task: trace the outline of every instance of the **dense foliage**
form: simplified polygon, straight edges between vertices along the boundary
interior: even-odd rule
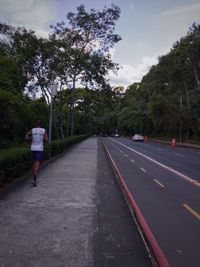
[[[200,132],[200,25],[194,24],[189,30],[187,35],[174,44],[170,52],[166,55],[160,57],[157,65],[152,67],[146,76],[143,77],[141,83],[129,85],[124,100],[124,107],[119,115],[120,125],[121,130],[127,133],[134,132],[140,132],[151,135],[160,135],[177,137],[181,141],[185,139],[195,138],[199,140]]]
[[[33,126],[34,121],[38,118],[43,121],[44,127],[48,126],[50,103],[53,103],[53,130],[54,138],[64,138],[67,136],[87,132],[91,129],[85,121],[88,120],[89,112],[86,106],[90,98],[89,94],[84,96],[85,93],[77,98],[76,87],[77,82],[86,88],[99,89],[108,89],[109,87],[107,74],[109,70],[115,71],[119,66],[111,60],[110,49],[122,38],[114,33],[116,21],[120,18],[120,9],[113,5],[109,8],[105,7],[102,11],[98,11],[91,9],[88,13],[83,5],[77,8],[77,13],[68,13],[67,18],[69,23],[61,22],[52,27],[52,32],[48,38],[42,38],[37,36],[34,31],[19,27],[15,28],[9,25],[0,23],[0,111],[1,122],[0,139],[0,147],[5,147],[17,143],[22,142],[26,131]],[[51,93],[52,85],[56,82],[59,86],[59,93],[51,99]],[[86,101],[85,105],[80,104],[80,109],[76,106],[78,102],[83,101],[79,97]]]

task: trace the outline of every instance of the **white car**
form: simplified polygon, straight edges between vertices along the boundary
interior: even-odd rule
[[[132,140],[136,142],[136,141],[139,142],[143,142],[144,140],[144,136],[143,136],[140,134],[134,134],[136,135],[132,136]]]

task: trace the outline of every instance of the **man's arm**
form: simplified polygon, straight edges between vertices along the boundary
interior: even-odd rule
[[[44,139],[47,143],[48,139],[48,136],[47,131],[45,131],[44,138]]]
[[[25,136],[25,140],[31,140],[32,138],[32,130],[30,130]]]

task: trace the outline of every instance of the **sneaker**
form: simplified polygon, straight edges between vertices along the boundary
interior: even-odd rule
[[[37,186],[37,182],[33,180],[32,183],[33,186]]]

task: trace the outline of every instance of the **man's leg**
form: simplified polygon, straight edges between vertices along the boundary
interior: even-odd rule
[[[37,177],[37,176],[39,169],[40,165],[40,161],[38,160],[34,160],[33,163],[33,173],[34,177],[38,178]]]
[[[33,163],[32,167],[33,169],[33,182],[32,182],[35,187],[37,184],[37,176],[40,166],[40,164],[43,158],[43,152],[41,151],[32,151],[32,155]]]
[[[36,160],[34,160],[33,163],[33,181],[32,182],[33,186],[37,186],[37,176],[39,169],[40,165],[40,161]]]

